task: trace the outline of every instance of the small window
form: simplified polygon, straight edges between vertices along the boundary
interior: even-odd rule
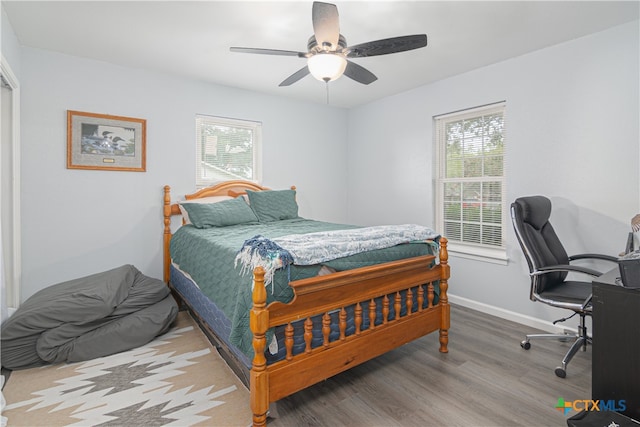
[[[435,117],[436,139],[436,214],[437,228],[451,242],[453,251],[475,255],[506,259],[505,248],[505,220],[506,216],[505,189],[505,103],[500,103]]]
[[[196,187],[205,187],[217,182],[231,180],[246,180],[260,183],[261,123],[257,122],[201,115],[196,115]]]

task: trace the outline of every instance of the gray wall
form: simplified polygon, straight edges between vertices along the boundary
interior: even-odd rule
[[[22,47],[22,62],[22,184],[23,300],[45,286],[129,263],[152,277],[162,278],[162,186],[169,184],[176,198],[195,190],[195,114],[199,113],[259,121],[263,122],[263,184],[272,188],[286,188],[297,185],[301,216],[340,222],[346,221],[346,115],[344,110],[322,105],[305,103],[192,81],[31,48]],[[66,113],[67,109],[147,119],[147,171],[143,173],[66,169]],[[318,123],[332,123],[326,127],[317,126]]]
[[[20,77],[20,45],[9,20],[0,1],[1,18],[0,25],[1,31],[0,38],[2,55],[10,66],[15,76],[19,79]]]
[[[324,220],[365,224],[413,222],[433,226],[433,177],[432,116],[505,99],[508,115],[508,198],[537,193],[551,196],[555,207],[553,220],[570,253],[589,249],[613,254],[622,249],[630,218],[640,211],[639,140],[638,21],[464,74],[350,110],[304,103],[23,47],[11,65],[20,72],[22,92],[22,222],[23,300],[44,286],[131,262],[150,276],[161,277],[162,216],[161,211],[162,186],[169,183],[178,197],[194,189],[194,114],[199,113],[263,121],[264,129],[264,184],[278,189],[297,184],[302,216]],[[147,173],[66,170],[66,113],[67,109],[147,118]],[[504,266],[452,256],[451,293],[462,302],[546,321],[557,317],[554,312],[527,300],[526,269],[510,228],[507,232],[509,263]],[[323,129],[316,123],[333,123]]]
[[[412,222],[433,226],[433,116],[503,100],[507,101],[507,199],[512,200],[522,195],[542,194],[551,197],[554,207],[552,220],[569,253],[592,251],[617,255],[624,247],[631,217],[640,211],[639,140],[639,62],[638,21],[486,67],[372,103],[349,111],[349,187],[348,220],[363,224]],[[528,271],[509,222],[507,232],[507,254],[510,262],[505,266],[453,256],[450,292],[456,296],[521,314],[551,320],[558,314],[528,300]]]

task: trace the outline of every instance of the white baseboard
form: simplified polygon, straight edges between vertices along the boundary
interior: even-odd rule
[[[448,294],[449,302],[465,307],[469,308],[507,320],[538,329],[551,333],[562,333],[565,331],[577,332],[577,328],[571,328],[564,325],[555,325],[551,322],[532,317],[498,307],[450,294]]]

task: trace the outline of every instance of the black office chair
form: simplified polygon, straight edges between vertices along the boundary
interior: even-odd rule
[[[601,276],[601,272],[585,267],[570,265],[573,260],[596,259],[617,262],[617,257],[598,254],[584,254],[568,256],[549,221],[551,210],[551,201],[543,196],[518,197],[511,205],[511,216],[516,235],[528,264],[531,280],[530,299],[556,307],[568,309],[574,311],[574,315],[552,322],[555,324],[566,320],[577,314],[581,317],[575,342],[566,354],[560,367],[555,368],[555,372],[558,377],[565,378],[567,365],[581,346],[585,351],[592,338],[588,336],[584,318],[592,313],[591,298],[592,288],[591,281],[566,280],[569,272],[582,273],[594,277]],[[530,340],[536,338],[553,338],[566,339],[569,335],[557,334],[530,334],[520,345],[527,350],[531,347]]]

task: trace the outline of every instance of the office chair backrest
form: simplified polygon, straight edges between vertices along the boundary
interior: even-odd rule
[[[526,259],[531,273],[542,267],[553,265],[569,264],[569,258],[549,221],[551,210],[551,201],[542,195],[517,198],[511,206],[511,212],[512,220],[517,237]],[[532,284],[536,285],[538,293],[547,290],[563,282],[567,276],[567,272],[555,272],[532,277]]]

